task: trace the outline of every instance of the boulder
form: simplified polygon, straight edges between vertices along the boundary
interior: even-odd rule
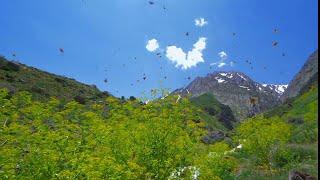
[[[220,131],[212,131],[207,134],[209,135],[207,135],[203,137],[202,137],[201,141],[206,144],[212,144],[219,141],[223,140],[225,137],[224,133]]]

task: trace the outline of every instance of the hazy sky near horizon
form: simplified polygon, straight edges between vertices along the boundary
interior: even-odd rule
[[[214,71],[240,71],[250,76],[253,80],[262,83],[285,84],[289,82],[302,66],[310,54],[318,48],[318,0],[271,0],[265,1],[253,0],[151,0],[155,4],[150,4],[148,0],[33,0],[1,0],[0,5],[0,53],[11,60],[17,60],[25,64],[53,73],[66,76],[88,84],[96,84],[99,89],[108,91],[117,96],[140,96],[143,91],[148,92],[154,88],[169,88],[173,90],[184,86],[197,76],[203,76]],[[63,48],[64,53],[59,52],[59,48]],[[274,42],[279,43],[273,47]]]

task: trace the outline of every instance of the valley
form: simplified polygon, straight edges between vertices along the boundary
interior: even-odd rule
[[[318,51],[312,54],[296,77],[288,85],[268,85],[259,83],[242,73],[233,71],[214,72],[204,77],[195,78],[190,84],[167,95],[159,93],[155,99],[147,103],[133,97],[129,99],[118,98],[107,92],[101,92],[94,86],[90,86],[65,77],[51,74],[19,63],[8,61],[2,56],[0,63],[0,178],[5,179],[204,179],[287,179],[289,173],[298,172],[317,177],[318,173],[317,149],[318,137],[318,82],[317,73]]]

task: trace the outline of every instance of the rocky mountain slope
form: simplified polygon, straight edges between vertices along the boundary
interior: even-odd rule
[[[229,106],[233,112],[237,120],[241,120],[249,116],[249,117],[261,112],[265,111],[279,104],[280,103],[279,96],[281,95],[277,88],[270,88],[271,86],[264,86],[254,81],[246,75],[242,73],[238,72],[230,71],[232,72],[216,72],[209,74],[205,77],[198,77],[187,86],[184,88],[178,89],[172,93],[184,95],[191,94],[192,97],[196,97],[208,92],[212,93],[217,100],[223,104]]]
[[[281,100],[284,101],[289,100],[287,99],[293,98],[300,94],[301,94],[306,91],[307,91],[307,89],[313,85],[316,85],[318,82],[318,50],[315,51],[315,52],[311,54],[306,62],[302,68],[299,72],[293,79],[290,83],[285,93],[281,96]]]
[[[262,84],[262,86],[268,88],[273,91],[279,95],[279,97],[285,92],[288,86],[287,84],[283,85],[271,84]]]
[[[31,67],[25,65],[17,62],[9,61],[3,57],[0,56],[0,88],[7,88],[11,94],[21,91],[27,91],[31,92],[34,98],[38,100],[46,100],[51,97],[55,97],[59,99],[64,101],[75,100],[80,103],[83,104],[94,100],[98,100],[108,96],[109,93],[100,91],[93,85],[88,85],[84,84],[72,79],[42,71],[38,69]]]

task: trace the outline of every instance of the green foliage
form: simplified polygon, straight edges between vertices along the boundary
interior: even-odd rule
[[[289,144],[282,148],[277,150],[273,155],[272,164],[277,168],[283,168],[288,169],[296,167],[303,163],[307,163],[316,159],[317,159],[317,152],[316,148],[312,147],[315,145],[304,145],[302,146],[293,144]]]
[[[285,112],[276,115],[269,112],[269,117],[263,114],[244,121],[233,131],[228,133],[232,140],[220,142],[210,145],[202,144],[200,139],[207,134],[208,120],[205,113],[202,109],[195,106],[195,101],[191,102],[185,97],[177,101],[178,97],[171,95],[163,99],[155,99],[147,104],[142,103],[134,98],[128,100],[115,98],[110,96],[99,102],[86,104],[80,104],[75,101],[65,102],[55,98],[48,98],[44,101],[39,101],[30,93],[22,91],[12,94],[6,89],[0,89],[0,179],[7,179],[282,179],[287,177],[287,172],[293,168],[317,175],[317,137],[318,97],[316,88],[292,101],[291,107],[285,107]],[[221,106],[212,101],[200,100],[203,104],[221,108]],[[212,126],[219,130],[227,130],[217,121]],[[153,91],[153,96],[163,95],[166,91]]]
[[[317,176],[317,154],[318,128],[317,124],[318,114],[318,88],[314,87],[307,92],[270,111],[243,122],[236,130],[236,136],[235,140],[241,143],[243,147],[236,157],[241,160],[242,171],[237,178],[241,179],[285,179],[289,170],[295,169]]]
[[[283,120],[292,124],[293,123],[293,135],[290,140],[293,143],[315,143],[318,139],[318,87],[313,87],[307,92],[291,100],[285,104],[270,111],[264,114],[265,117],[268,118],[276,116],[280,116],[282,120]],[[290,122],[294,119],[297,119],[303,122],[302,123],[296,124],[293,122]]]
[[[204,156],[199,158],[197,162],[198,162],[197,167],[198,167],[202,170],[200,175],[199,178],[202,179],[234,179],[235,177],[236,171],[239,165],[239,164],[238,160],[234,157],[232,155],[232,151],[228,144],[227,144],[223,142],[219,142],[209,147],[209,153]]]
[[[284,122],[279,118],[277,117],[269,119],[265,119],[261,117],[257,117],[254,119],[250,119],[240,125],[237,129],[237,138],[239,142],[243,145],[243,151],[253,158],[258,165],[270,166],[271,161],[271,157],[275,150],[282,147],[289,139],[291,135],[290,125]]]
[[[199,140],[204,134],[204,122],[193,121],[201,118],[196,114],[200,111],[190,104],[187,99],[183,99],[177,104],[175,96],[169,97],[164,100],[160,100],[144,105],[135,100],[127,101],[122,101],[109,96],[102,104],[82,105],[74,101],[63,105],[56,98],[44,103],[33,101],[30,94],[26,92],[20,92],[11,97],[7,96],[9,91],[1,89],[0,94],[0,122],[1,126],[0,133],[0,177],[6,178],[43,179],[56,178],[60,179],[69,178],[77,179],[90,178],[125,179],[166,179],[178,167],[191,166],[194,162],[195,148],[201,145]]]
[[[285,119],[289,120],[293,118],[300,118],[304,120],[304,123],[299,125],[294,126],[294,135],[291,140],[292,142],[301,143],[313,143],[317,141],[318,139],[318,88],[313,88],[312,90],[304,94],[296,99],[293,103],[293,108],[288,111],[283,117]]]

